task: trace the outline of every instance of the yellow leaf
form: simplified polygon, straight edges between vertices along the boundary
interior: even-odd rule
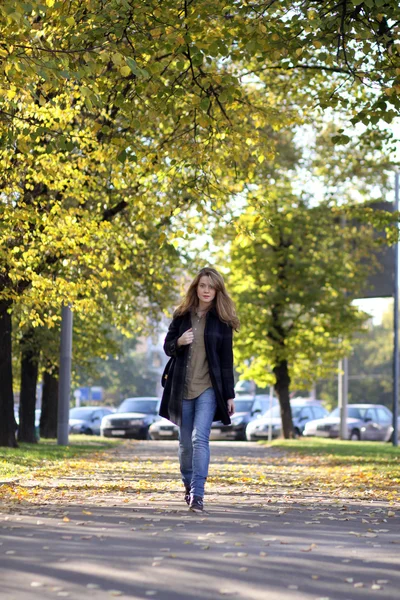
[[[131,74],[131,70],[129,66],[125,65],[127,66],[122,66],[120,69],[120,73],[125,77],[129,76]]]

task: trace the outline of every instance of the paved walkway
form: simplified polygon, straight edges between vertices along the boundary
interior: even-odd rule
[[[185,505],[177,472],[177,442],[131,442],[115,450],[106,464],[99,464],[91,480],[83,481],[82,477],[68,478],[68,484],[86,491],[80,500],[68,495],[68,488],[61,479],[48,481],[49,498],[5,508],[0,514],[0,599],[33,600],[67,597],[78,600],[91,598],[101,600],[116,596],[132,599],[187,600],[228,598],[246,600],[396,600],[400,593],[400,510],[381,502],[330,498],[324,495],[299,493],[284,487],[260,488],[246,485],[246,465],[264,470],[266,478],[272,458],[279,463],[279,452],[251,443],[212,442],[212,475],[229,465],[223,485],[211,476],[204,515],[191,514]],[[92,493],[97,478],[112,481],[119,476],[134,482],[141,465],[140,477],[144,480],[156,462],[166,479],[161,486],[155,481],[143,492],[133,488],[130,492],[109,488],[100,496]],[[231,473],[242,477],[242,485],[228,484]],[[34,494],[36,481],[25,481],[27,493]]]

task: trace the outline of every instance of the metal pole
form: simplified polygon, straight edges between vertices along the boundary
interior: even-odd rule
[[[68,445],[69,423],[69,409],[70,397],[71,375],[72,351],[72,328],[73,318],[70,306],[63,306],[62,311],[61,336],[60,353],[59,399],[58,404],[57,445]]]
[[[343,361],[339,359],[338,364],[338,400],[339,416],[340,420],[339,425],[339,436],[341,439],[342,433],[342,424],[343,418],[342,420],[343,412]]]
[[[397,241],[394,247],[394,334],[393,370],[393,445],[398,447],[398,412],[399,390],[399,245]],[[395,193],[394,210],[399,211],[399,173],[395,173]]]
[[[272,418],[273,398],[273,386],[270,386],[269,391],[269,409],[270,417],[268,427],[268,441],[271,442],[272,440]]]
[[[342,401],[341,420],[341,424],[340,439],[344,440],[348,439],[347,411],[348,397],[348,359],[346,356],[343,360],[343,384]]]

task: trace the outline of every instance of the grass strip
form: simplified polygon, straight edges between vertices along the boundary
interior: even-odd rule
[[[69,460],[91,454],[105,451],[121,444],[123,440],[110,439],[80,435],[71,435],[69,438],[70,446],[58,446],[56,440],[41,440],[36,444],[20,443],[19,448],[10,448],[0,447],[0,482],[24,476],[28,476],[33,472],[48,467],[49,469],[58,466],[62,469],[62,465]]]
[[[275,448],[280,448],[288,452],[294,452],[303,456],[312,456],[325,457],[329,460],[338,460],[343,462],[343,464],[353,459],[361,459],[367,462],[400,461],[400,448],[388,443],[380,442],[368,442],[346,441],[334,439],[318,438],[302,438],[298,439],[290,440],[279,439],[270,443],[267,441],[261,441],[258,443]]]

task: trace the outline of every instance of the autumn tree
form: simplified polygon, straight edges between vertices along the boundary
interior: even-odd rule
[[[5,0],[0,7],[0,69],[2,134],[0,142],[1,187],[0,306],[0,373],[6,384],[0,388],[0,444],[13,445],[11,366],[11,314],[14,304],[24,297],[32,308],[30,319],[33,326],[39,325],[49,307],[69,300],[82,315],[95,310],[97,296],[114,283],[112,273],[124,268],[124,236],[128,230],[141,250],[146,247],[150,214],[157,229],[159,245],[165,246],[174,234],[174,216],[186,208],[201,212],[221,210],[229,197],[254,179],[256,165],[272,159],[275,151],[269,131],[301,122],[312,107],[341,109],[355,122],[361,121],[372,129],[381,117],[390,122],[398,109],[398,56],[395,2],[321,3],[271,2],[262,7],[249,3],[195,2],[139,2],[131,0],[47,2]],[[344,132],[339,132],[338,142],[346,141]],[[143,269],[154,270],[151,260]]]
[[[275,190],[261,188],[249,195],[247,207],[236,223],[241,233],[232,239],[229,258],[225,265],[229,267],[229,284],[237,304],[242,326],[235,342],[236,358],[243,377],[253,379],[260,385],[274,384],[280,402],[284,436],[292,437],[292,426],[289,399],[290,386],[301,388],[306,387],[332,370],[332,364],[348,353],[354,335],[362,326],[366,316],[351,303],[369,271],[370,265],[362,265],[361,258],[370,252],[373,244],[371,227],[364,226],[358,229],[353,225],[343,225],[339,214],[343,211],[324,203],[311,207],[305,198],[294,196],[289,187],[276,184]]]

